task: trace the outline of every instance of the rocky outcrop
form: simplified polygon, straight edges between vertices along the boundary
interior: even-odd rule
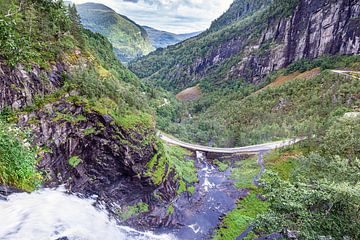
[[[132,130],[126,130],[116,124],[112,117],[90,110],[86,104],[77,98],[77,93],[73,92],[54,102],[46,104],[34,112],[24,115],[20,118],[19,125],[32,129],[34,137],[34,144],[40,147],[44,152],[38,165],[39,169],[45,174],[44,183],[46,187],[56,187],[64,184],[71,192],[80,193],[86,196],[96,195],[115,215],[124,211],[123,208],[130,205],[134,205],[141,201],[150,205],[149,212],[140,217],[131,219],[127,223],[139,226],[155,226],[160,225],[167,220],[166,207],[167,202],[174,198],[176,194],[176,182],[172,181],[171,175],[159,185],[154,184],[149,176],[145,176],[147,164],[157,152],[154,129],[147,129],[141,134]]]
[[[128,224],[138,227],[149,227],[167,224],[172,224],[172,219],[167,212],[167,207],[177,194],[178,182],[173,179],[174,172],[169,173],[165,179],[160,183],[155,184],[150,176],[146,175],[148,162],[158,155],[155,128],[140,127],[135,130],[123,129],[110,115],[102,114],[92,109],[85,97],[75,90],[64,95],[64,91],[51,97],[31,108],[31,112],[26,113],[22,112],[18,120],[18,126],[24,129],[30,129],[33,139],[33,145],[41,149],[37,166],[43,174],[43,181],[44,187],[57,187],[63,184],[69,191],[87,196],[98,196],[99,202],[103,203],[114,216]],[[55,64],[48,70],[35,66],[29,71],[20,66],[12,68],[1,62],[0,67],[0,111],[6,107],[16,110],[22,110],[28,105],[33,103],[37,96],[46,96],[60,89],[64,84],[65,77],[76,65]],[[120,213],[126,212],[127,206],[137,205],[141,201],[149,206],[149,211],[125,219],[121,218]],[[0,187],[0,199],[7,195],[3,189],[9,189]]]
[[[1,62],[0,63],[0,110],[6,106],[10,106],[14,109],[19,109],[31,103],[36,95],[44,95],[49,94],[63,85],[63,75],[66,68],[64,64],[58,63],[51,66],[49,70],[43,69],[35,65],[30,71],[25,70],[23,66],[20,65],[14,68],[12,68]]]

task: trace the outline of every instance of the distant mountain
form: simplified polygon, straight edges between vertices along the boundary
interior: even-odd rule
[[[155,29],[147,26],[143,26],[143,27],[147,32],[150,40],[152,44],[156,49],[160,48],[164,48],[170,45],[174,45],[189,38],[194,37],[200,34],[202,32],[197,32],[185,34],[176,34],[168,32]]]
[[[84,27],[101,34],[107,37],[114,47],[114,50],[117,56],[122,62],[126,63],[136,58],[147,54],[154,50],[147,33],[143,28],[125,16],[118,14],[112,9],[102,4],[94,3],[86,3],[84,4],[77,5],[77,9],[81,17],[81,20]]]

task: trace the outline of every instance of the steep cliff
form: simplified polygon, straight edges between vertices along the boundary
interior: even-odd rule
[[[159,50],[131,64],[130,69],[139,76],[171,90],[180,90],[186,87],[191,86],[200,81],[218,85],[222,83],[246,80],[251,83],[261,83],[270,72],[283,68],[296,61],[304,58],[312,59],[329,54],[360,54],[360,2],[356,0],[341,0],[337,1],[317,0],[290,0],[288,1],[274,1],[266,6],[261,5],[253,5],[254,12],[238,4],[244,1],[235,2],[231,8],[239,7],[239,11],[234,15],[239,17],[231,18],[227,21],[219,19],[210,30],[193,39],[184,42],[164,50]]]

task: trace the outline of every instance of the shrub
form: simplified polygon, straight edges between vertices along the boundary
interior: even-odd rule
[[[13,186],[23,190],[30,191],[34,190],[39,183],[41,178],[39,174],[36,169],[36,161],[35,152],[27,141],[27,136],[13,125],[6,124],[0,121],[0,184],[3,184]]]

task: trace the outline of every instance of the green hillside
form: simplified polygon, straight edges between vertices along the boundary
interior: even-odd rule
[[[80,4],[76,6],[81,17],[81,20],[84,27],[93,31],[100,33],[109,39],[109,40],[113,45],[115,49],[115,53],[122,62],[126,63],[136,58],[147,54],[154,50],[147,33],[143,28],[128,18],[117,13],[113,10],[105,5],[94,3],[86,3],[84,4]]]
[[[174,45],[189,38],[194,37],[199,34],[201,33],[199,32],[184,34],[176,34],[151,28],[152,27],[143,26],[144,30],[145,29],[149,36],[149,38],[153,45],[156,49],[161,48],[166,48],[167,46]]]

